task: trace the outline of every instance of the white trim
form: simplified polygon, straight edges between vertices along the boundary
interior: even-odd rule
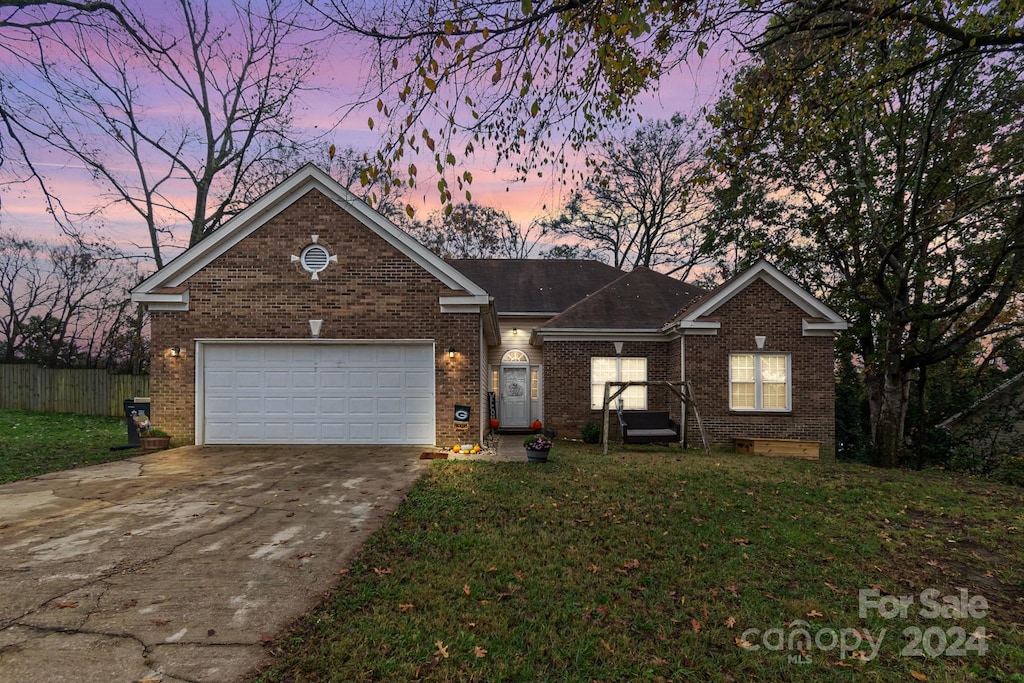
[[[414,261],[450,289],[464,291],[471,295],[486,296],[486,292],[459,271],[431,252],[313,164],[306,164],[294,174],[256,201],[194,247],[187,250],[132,290],[132,301],[142,303],[142,298],[163,287],[180,286],[191,277],[256,230],[264,225],[312,189],[318,190],[376,234]]]
[[[652,329],[568,328],[559,328],[555,329],[535,329],[531,335],[530,343],[535,345],[539,341],[542,346],[544,340],[557,341],[648,341],[665,342],[672,339],[671,330],[667,331]]]
[[[473,295],[439,296],[440,313],[479,313],[486,310],[490,304],[491,298],[485,294],[483,295]]]
[[[615,379],[603,381],[601,391],[604,391],[603,385],[609,381],[614,382],[639,382],[646,383],[650,370],[650,362],[648,356],[590,356],[590,370],[589,385],[591,397],[590,406],[591,411],[604,408],[604,396],[603,392],[596,408],[594,404],[594,360],[611,360],[615,362]],[[644,380],[622,380],[622,364],[624,360],[642,360],[644,364]],[[647,410],[649,405],[647,386],[643,386],[643,406],[639,408],[623,408],[627,410]],[[624,393],[620,395],[617,401],[623,399]]]
[[[700,302],[673,326],[685,330],[712,329],[697,319],[710,315],[744,289],[756,279],[761,279],[811,317],[824,319],[825,322],[816,322],[804,321],[804,335],[830,334],[834,332],[847,329],[848,325],[840,315],[821,302],[768,262],[762,259],[748,269],[737,275],[711,296]]]
[[[179,293],[160,293],[132,294],[132,302],[145,304],[150,311],[189,311],[190,293],[186,290]]]

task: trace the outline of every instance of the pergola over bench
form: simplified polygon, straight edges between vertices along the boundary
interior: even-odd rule
[[[705,451],[710,458],[711,449],[702,423],[692,387],[689,383],[680,381],[635,381],[617,382],[605,382],[603,407],[604,413],[602,439],[604,455],[608,452],[609,419],[611,402],[618,398],[627,388],[634,386],[663,386],[667,388],[680,399],[683,407],[682,418],[682,427],[679,437],[679,443],[684,448],[686,444],[686,423],[687,411],[692,407]]]

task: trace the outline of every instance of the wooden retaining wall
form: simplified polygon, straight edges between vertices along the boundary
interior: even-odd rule
[[[101,369],[51,369],[28,365],[12,365],[0,364],[0,408],[97,415],[124,416],[123,400],[127,398],[149,396],[149,375],[113,375]]]

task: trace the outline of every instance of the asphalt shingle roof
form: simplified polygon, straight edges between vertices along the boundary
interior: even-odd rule
[[[643,267],[638,267],[580,301],[557,316],[541,325],[538,329],[659,329],[675,317],[680,310],[688,307],[693,300],[705,294],[706,290]]]
[[[599,289],[621,277],[623,272],[604,263],[588,260],[494,259],[451,259],[447,262],[479,285],[494,297],[497,313],[530,312],[554,314],[560,313]]]

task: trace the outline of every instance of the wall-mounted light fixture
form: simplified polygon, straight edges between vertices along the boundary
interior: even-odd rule
[[[179,357],[180,355],[181,350],[179,346],[174,346],[170,348],[170,355],[173,357]]]
[[[315,339],[319,338],[322,326],[323,320],[308,320],[310,328],[311,336],[314,340]]]
[[[456,351],[454,346],[450,346],[448,350],[448,354],[449,358],[453,359],[455,356]]]
[[[765,341],[766,341],[766,337],[762,335],[755,335],[755,342],[758,349],[763,349]]]
[[[512,335],[518,335],[518,329],[514,327],[511,331]]]

